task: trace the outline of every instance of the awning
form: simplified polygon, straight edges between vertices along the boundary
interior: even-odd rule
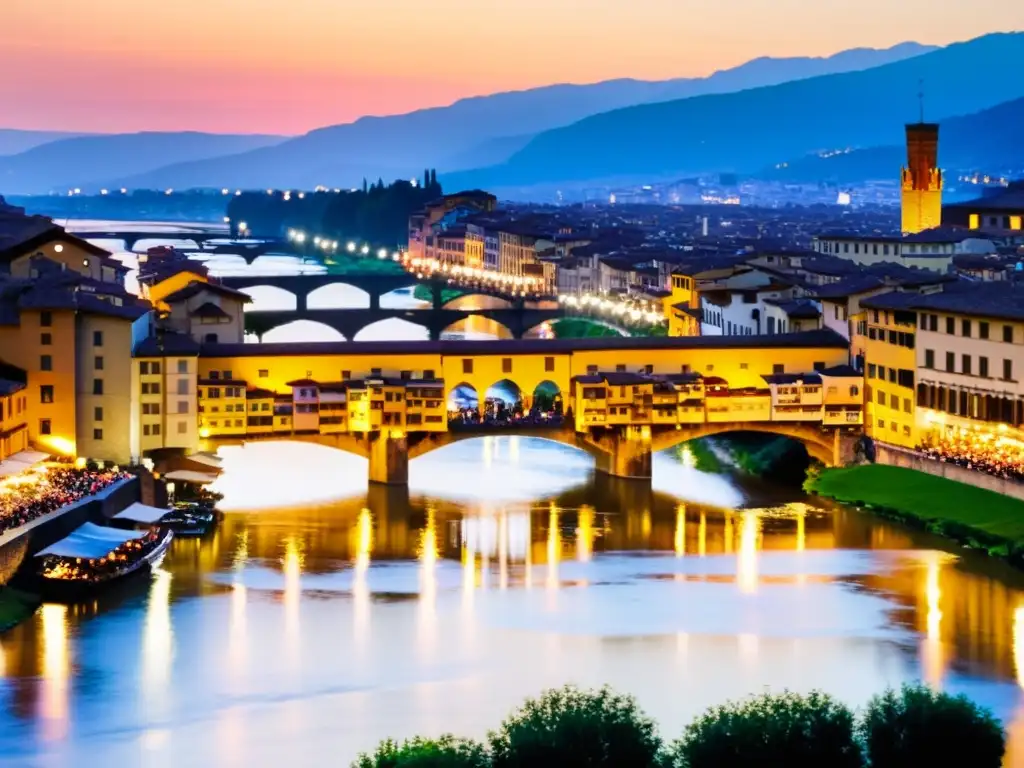
[[[200,452],[188,456],[187,459],[194,462],[207,465],[219,469],[221,468],[222,460],[220,457],[210,453],[204,452]]]
[[[164,508],[159,508],[146,505],[136,502],[114,516],[115,519],[122,519],[147,524],[152,524],[157,522],[172,510]]]
[[[105,557],[127,541],[144,537],[149,532],[138,530],[123,530],[99,526],[87,522],[67,537],[40,551],[36,556],[55,555],[60,557],[94,559]]]
[[[200,484],[204,484],[213,482],[217,479],[217,475],[187,470],[175,470],[164,475],[163,477],[168,480],[188,482]]]
[[[29,451],[25,450],[12,455],[0,463],[0,477],[5,477],[20,474],[27,471],[37,464],[49,458],[48,454],[35,451]]]

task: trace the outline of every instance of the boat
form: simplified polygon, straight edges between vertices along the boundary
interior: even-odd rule
[[[32,564],[33,568],[27,579],[30,590],[39,594],[44,601],[75,602],[93,598],[96,594],[146,573],[163,557],[175,533],[168,528],[151,528],[147,530],[127,530],[101,526],[87,522],[66,537],[37,553]]]
[[[186,508],[162,508],[150,506],[136,502],[114,516],[111,520],[112,526],[123,529],[158,527],[173,530],[178,536],[201,536],[208,532],[214,521],[213,513],[200,509],[190,510]]]

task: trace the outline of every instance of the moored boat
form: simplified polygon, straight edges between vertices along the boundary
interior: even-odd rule
[[[135,527],[146,528],[154,526],[173,530],[178,536],[197,536],[205,534],[214,522],[214,514],[201,509],[191,510],[183,509],[176,506],[170,509],[154,507],[135,502],[112,518],[111,525],[122,529]]]

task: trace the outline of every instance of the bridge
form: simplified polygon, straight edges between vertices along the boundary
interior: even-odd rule
[[[431,340],[438,340],[444,332],[470,316],[485,317],[505,327],[514,339],[523,338],[528,332],[544,323],[565,316],[562,309],[536,309],[516,308],[494,309],[383,309],[378,307],[374,309],[353,308],[343,309],[310,309],[255,311],[245,313],[245,331],[256,335],[261,341],[264,334],[281,326],[300,320],[315,322],[331,328],[348,340],[353,340],[361,330],[380,321],[395,318],[425,327]]]
[[[228,230],[200,229],[194,230],[181,230],[175,231],[161,230],[144,231],[107,229],[109,230],[69,230],[70,234],[85,240],[113,240],[123,242],[125,251],[134,252],[139,242],[144,240],[171,241],[180,241],[194,244],[196,250],[242,255],[250,263],[257,256],[270,251],[292,251],[291,245],[286,240],[267,238],[247,238],[239,241]],[[208,244],[215,241],[229,241],[208,249]]]

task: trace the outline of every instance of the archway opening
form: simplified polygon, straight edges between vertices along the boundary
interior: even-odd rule
[[[426,297],[421,291],[417,291],[418,286],[415,282],[380,295],[379,305],[383,309],[421,309],[430,307],[431,303],[428,290]]]
[[[491,385],[485,393],[484,401],[481,405],[481,418],[485,423],[500,424],[522,420],[526,412],[523,394],[521,388],[514,382],[508,379],[503,379]]]
[[[447,401],[448,419],[450,426],[455,427],[480,423],[479,397],[475,388],[467,383],[460,383],[450,390]]]
[[[262,336],[262,343],[302,343],[307,342],[342,341],[346,340],[343,334],[331,327],[319,322],[307,320],[296,320],[267,330]],[[260,341],[255,334],[247,333],[245,341],[250,342],[256,342]]]
[[[789,486],[800,486],[806,477],[806,473],[813,460],[806,445],[798,439],[768,432],[746,431],[733,431],[690,440],[667,451],[688,466],[707,473],[740,475],[746,478],[770,480],[774,484]]]
[[[471,293],[458,296],[443,304],[444,309],[478,310],[491,309],[504,309],[513,308],[513,303],[506,299],[500,297]]]
[[[617,338],[630,336],[629,332],[613,323],[596,318],[586,317],[565,317],[550,321],[545,321],[528,332],[528,336],[536,332],[542,337],[549,338],[593,338],[612,337]]]
[[[387,318],[370,324],[361,329],[354,337],[353,341],[424,341],[429,340],[429,333],[428,328],[400,318]]]
[[[557,384],[547,379],[534,388],[530,401],[526,404],[530,417],[543,422],[560,421],[563,416],[563,400],[561,391]]]
[[[504,325],[490,318],[478,315],[470,315],[447,326],[441,333],[441,339],[485,340],[506,339],[514,338],[512,332]]]
[[[347,309],[354,308],[367,310],[370,306],[370,296],[368,292],[352,285],[341,283],[335,283],[322,286],[311,291],[307,296],[307,308],[312,309]]]
[[[259,285],[240,289],[252,298],[252,302],[244,306],[244,312],[279,311],[293,311],[297,309],[297,295],[277,286]]]

